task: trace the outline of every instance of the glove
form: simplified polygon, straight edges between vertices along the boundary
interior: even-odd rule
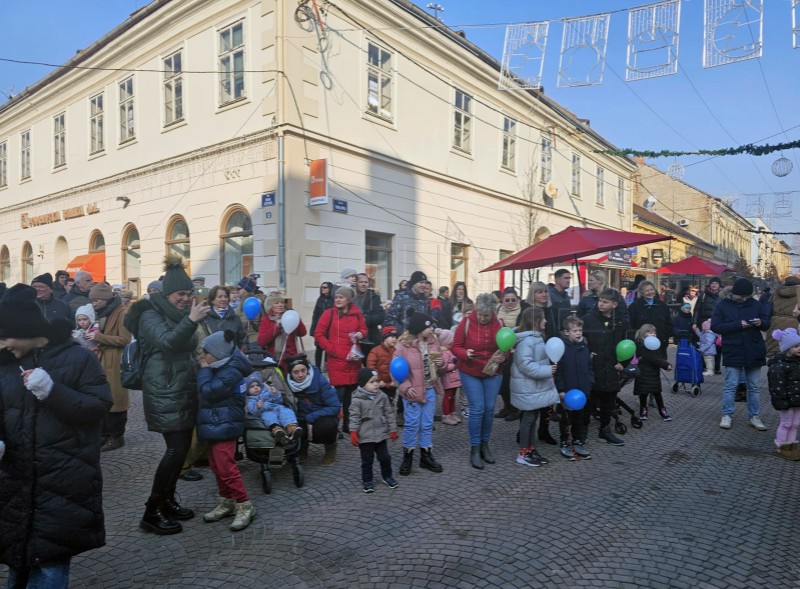
[[[5,443],[1,441],[0,442],[0,459],[1,461],[5,451]]]
[[[358,433],[354,431],[350,432],[350,436],[352,445],[358,447],[359,443]]]
[[[25,385],[39,401],[45,400],[51,392],[53,385],[53,380],[47,372],[41,368],[36,368],[30,372],[25,380]]]
[[[390,440],[394,442],[395,441],[398,439],[398,433],[395,431],[393,431],[389,433],[389,436]]]

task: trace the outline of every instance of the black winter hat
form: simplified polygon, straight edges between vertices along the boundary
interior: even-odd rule
[[[409,317],[407,323],[407,330],[413,335],[418,335],[427,328],[434,326],[434,321],[432,317],[424,313],[413,312],[413,309],[409,309]]]
[[[53,285],[53,278],[50,273],[46,273],[36,277],[31,281],[31,285],[36,283],[40,283],[45,285],[52,289]]]
[[[744,278],[739,278],[734,282],[732,290],[732,294],[740,296],[752,296],[754,289],[752,282]]]
[[[408,286],[410,287],[417,283],[428,280],[428,279],[425,273],[421,271],[414,271],[411,275],[408,281]]]
[[[710,279],[709,279],[708,283],[710,286],[710,284],[715,282],[719,284],[720,286],[722,285],[722,281],[719,277],[715,276]]]
[[[165,260],[164,266],[165,274],[162,282],[164,295],[169,295],[178,291],[192,291],[195,286],[185,270],[182,259],[178,257],[170,257]]]
[[[51,324],[43,315],[36,301],[36,291],[33,287],[23,284],[16,284],[7,290],[0,304],[0,338],[30,339],[40,337],[49,337],[52,330]]]
[[[360,387],[364,387],[374,376],[378,376],[377,372],[369,368],[364,367],[359,370],[357,377],[357,385]]]

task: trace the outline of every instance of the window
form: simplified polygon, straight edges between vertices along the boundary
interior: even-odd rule
[[[544,183],[550,182],[552,178],[552,140],[544,137],[541,140],[541,161],[540,168],[541,170],[540,181]]]
[[[104,95],[102,93],[90,98],[90,154],[98,153],[104,150]]]
[[[164,78],[163,86],[164,92],[164,122],[165,126],[170,125],[183,119],[183,98],[182,75],[182,51],[177,51],[163,60]]]
[[[7,186],[8,181],[7,174],[7,143],[3,141],[0,145],[0,187]]]
[[[167,231],[167,238],[165,243],[167,256],[180,256],[184,261],[186,267],[187,273],[191,273],[190,268],[190,240],[188,226],[185,220],[181,217],[175,217],[171,222]]]
[[[130,77],[119,83],[119,113],[120,135],[120,144],[129,141],[135,138],[134,112],[134,77]]]
[[[30,283],[34,276],[33,271],[33,250],[31,244],[27,242],[23,244],[21,261],[22,265],[21,269],[22,273],[21,281],[26,284]]]
[[[600,167],[597,167],[596,186],[596,204],[600,206],[604,206],[604,169]]]
[[[618,208],[618,212],[623,213],[625,212],[625,180],[622,178],[618,178],[617,203]]]
[[[390,235],[371,232],[367,231],[365,237],[366,250],[365,251],[365,271],[373,281],[378,292],[382,293],[383,298],[388,298],[392,293],[390,280],[391,276],[392,236]]]
[[[454,136],[453,147],[464,152],[471,153],[471,134],[472,118],[471,113],[472,97],[457,89],[455,94],[454,115]]]
[[[65,113],[61,113],[53,118],[54,150],[54,167],[64,166],[66,163],[66,141],[65,118]]]
[[[219,53],[220,91],[220,106],[245,97],[244,70],[244,60],[245,59],[243,21],[219,30]]]
[[[3,246],[0,252],[0,281],[6,282],[10,281],[11,277],[11,269],[10,254],[7,246]]]
[[[31,130],[26,130],[20,134],[20,178],[22,181],[31,177]]]
[[[468,269],[469,246],[464,244],[451,243],[451,259],[450,280],[450,284],[455,284],[455,282],[460,281],[467,283]]]
[[[100,231],[95,230],[91,235],[89,241],[89,253],[105,252],[105,244],[104,237]]]
[[[221,238],[222,256],[221,254],[222,266],[221,273],[224,284],[235,284],[253,271],[253,243],[251,219],[247,213],[242,210],[235,210],[227,216]]]
[[[504,116],[503,126],[502,147],[502,157],[501,166],[510,171],[515,171],[516,143],[516,121]]]
[[[581,156],[576,153],[572,153],[572,194],[576,196],[580,196],[581,192]]]
[[[393,120],[393,95],[392,54],[373,43],[368,43],[367,84],[367,112],[376,115],[388,120]]]
[[[122,256],[123,262],[123,279],[127,285],[127,289],[132,291],[135,297],[139,298],[140,294],[141,258],[139,233],[135,226],[131,225],[125,230],[122,242],[123,246]]]

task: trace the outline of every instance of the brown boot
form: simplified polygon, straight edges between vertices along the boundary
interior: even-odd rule
[[[800,461],[800,449],[793,448],[793,444],[782,444],[776,449],[775,454],[780,457],[786,460],[795,461]]]
[[[337,450],[337,443],[336,442],[324,445],[325,453],[322,462],[323,466],[329,466],[334,464],[335,462]]]

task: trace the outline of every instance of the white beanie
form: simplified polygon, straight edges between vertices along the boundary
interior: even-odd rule
[[[83,315],[89,318],[90,322],[93,323],[96,321],[96,316],[94,308],[91,304],[87,304],[77,308],[75,314],[76,319],[79,315]]]

